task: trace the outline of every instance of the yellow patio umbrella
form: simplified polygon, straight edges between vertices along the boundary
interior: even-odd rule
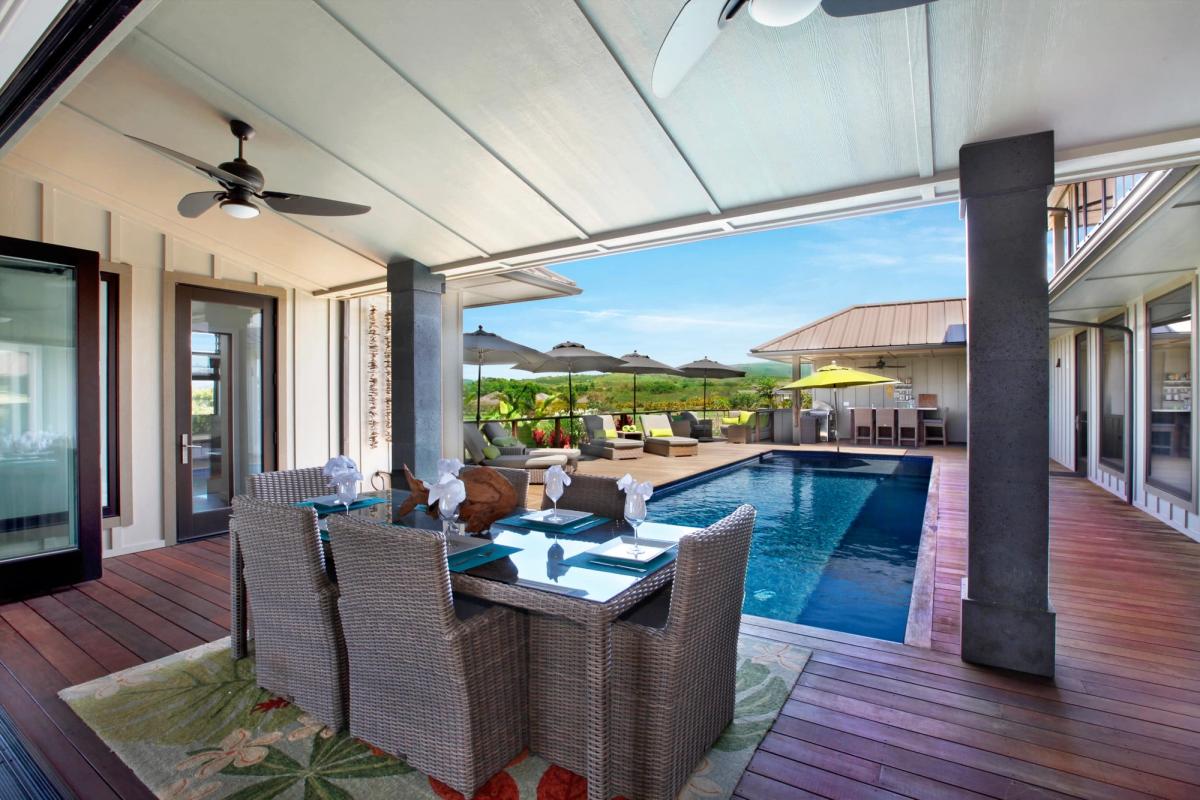
[[[880,384],[897,383],[896,379],[860,371],[849,367],[839,365],[835,363],[820,368],[808,376],[784,386],[783,389],[835,389],[834,418],[831,430],[835,437],[837,451],[840,452],[840,439],[836,425],[838,409],[837,389]]]

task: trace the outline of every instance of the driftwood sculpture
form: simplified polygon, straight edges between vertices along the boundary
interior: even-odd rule
[[[459,506],[459,519],[464,522],[469,533],[485,532],[492,523],[513,513],[517,507],[516,493],[511,484],[496,471],[487,467],[479,467],[459,475],[466,488],[466,500]],[[423,483],[412,474],[406,464],[402,470],[411,494],[397,510],[399,517],[409,513],[420,504],[428,504],[428,492]],[[428,507],[428,515],[438,518],[437,502]]]

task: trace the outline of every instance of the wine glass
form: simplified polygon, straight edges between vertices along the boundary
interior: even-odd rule
[[[348,513],[350,506],[357,498],[357,481],[342,481],[337,484],[336,489],[336,495],[338,502],[344,505]]]
[[[553,504],[553,511],[551,515],[545,518],[545,521],[555,524],[561,523],[564,520],[558,515],[557,508],[557,503],[564,493],[564,487],[561,480],[558,475],[548,475],[544,488],[545,495],[550,498]]]
[[[640,556],[641,552],[638,540],[638,528],[644,521],[647,515],[646,499],[635,491],[627,491],[624,506],[624,518],[633,530],[634,539],[632,553],[636,557]]]
[[[452,506],[444,501],[438,501],[438,514],[442,521],[443,533],[447,535],[453,533],[457,533],[458,527],[457,519],[458,517],[458,505]]]

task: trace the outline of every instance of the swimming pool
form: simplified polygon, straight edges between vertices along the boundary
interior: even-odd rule
[[[744,613],[896,641],[904,639],[933,459],[916,456],[886,457],[774,451],[761,457],[671,484],[657,491],[650,502],[650,517],[656,521],[699,526],[713,523],[745,501],[754,505],[758,512],[747,574]]]

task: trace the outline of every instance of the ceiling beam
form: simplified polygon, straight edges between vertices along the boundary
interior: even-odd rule
[[[905,9],[911,90],[912,94],[916,156],[919,176],[925,178],[932,176],[934,171],[934,155],[929,45],[928,5],[920,5]]]
[[[506,170],[536,194],[571,227],[579,238],[587,238],[587,232],[572,216],[544,192],[515,166],[428,92],[386,55],[374,46],[352,26],[321,0],[311,0],[319,8],[378,60],[386,66],[399,78],[407,84],[434,108],[472,140]]]
[[[252,106],[261,117],[268,118],[275,124],[289,132],[299,140],[319,151],[386,193],[390,195],[462,242],[483,256],[488,256],[488,251],[459,231],[450,226],[422,208],[417,203],[385,185],[292,125],[266,110],[260,105],[210,74],[147,32],[139,29],[133,34],[156,46],[166,55],[204,80],[242,102]],[[314,233],[318,231],[298,220],[292,219],[295,223]]]
[[[645,95],[639,87],[607,38],[579,0],[574,0],[577,8],[599,41],[612,59],[640,100],[643,106],[654,120],[694,179],[697,187],[704,195],[710,213],[716,215],[722,211],[709,187]]]

